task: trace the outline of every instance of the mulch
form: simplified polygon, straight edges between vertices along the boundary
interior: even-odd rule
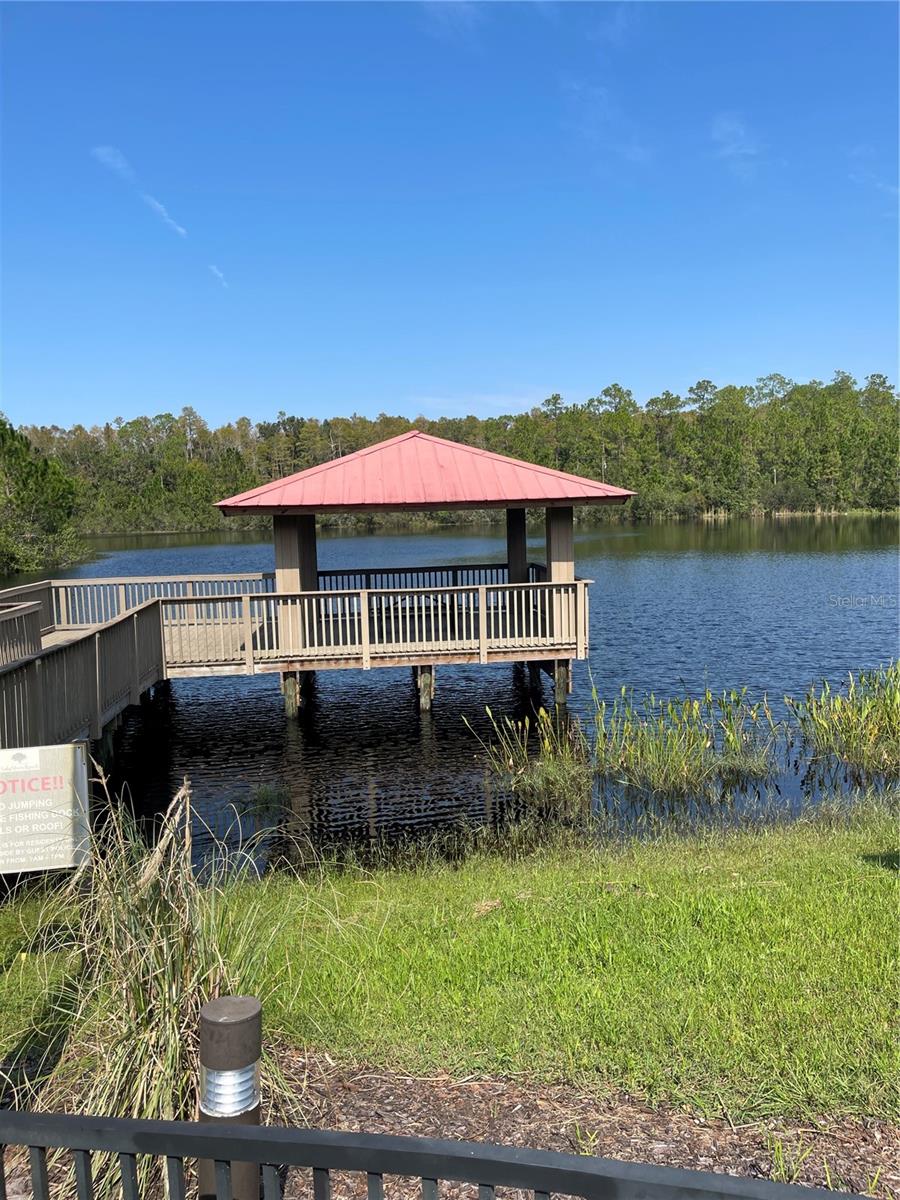
[[[517,1078],[472,1076],[460,1079],[443,1073],[422,1077],[335,1062],[325,1056],[286,1051],[283,1064],[289,1078],[305,1081],[305,1107],[309,1125],[325,1129],[482,1141],[759,1178],[866,1193],[878,1177],[873,1194],[900,1199],[900,1128],[881,1121],[849,1119],[797,1123],[770,1121],[734,1126],[726,1120],[702,1118],[672,1106],[653,1107],[623,1093],[592,1094],[575,1086],[541,1084]],[[335,1196],[361,1196],[360,1181],[346,1179],[333,1188]],[[306,1178],[289,1180],[288,1196],[311,1195]],[[411,1186],[394,1187],[385,1179],[387,1199],[414,1194]],[[441,1197],[472,1195],[472,1189],[441,1185]],[[776,1171],[779,1144],[782,1171]]]

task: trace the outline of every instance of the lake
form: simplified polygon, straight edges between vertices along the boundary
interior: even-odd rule
[[[587,711],[592,682],[602,697],[612,700],[622,686],[662,696],[746,687],[754,697],[766,692],[780,716],[785,693],[798,695],[823,678],[839,685],[848,671],[874,667],[898,656],[897,522],[893,519],[863,517],[595,527],[576,533],[576,571],[592,583],[590,663],[575,663],[571,712]],[[318,838],[365,837],[478,816],[496,800],[478,743],[463,719],[486,734],[485,705],[496,714],[524,714],[529,703],[520,673],[508,665],[439,667],[433,713],[420,716],[409,669],[321,672],[299,720],[285,720],[277,676],[173,681],[170,692],[125,721],[119,745],[116,782],[127,784],[141,808],[160,809],[188,774],[200,812],[219,829],[231,805],[244,805],[262,785],[278,785]],[[93,540],[97,558],[63,575],[112,576],[260,571],[273,569],[272,545],[255,536],[138,535]],[[319,569],[478,563],[506,559],[503,526],[450,529],[423,534],[319,535]],[[543,558],[542,530],[529,531],[530,558]]]

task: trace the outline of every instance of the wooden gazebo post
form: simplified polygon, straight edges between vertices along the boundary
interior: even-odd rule
[[[547,506],[545,519],[547,580],[553,583],[567,583],[575,580],[573,506]],[[571,689],[571,663],[569,659],[558,659],[553,661],[553,675],[555,696],[558,702],[562,701]],[[554,596],[552,617],[554,630],[559,630],[564,618],[561,599]]]
[[[273,515],[273,529],[276,593],[315,592],[319,590],[315,515],[310,514]],[[297,654],[302,648],[302,631],[299,606],[285,604],[280,606],[278,617],[282,631],[287,640],[283,643]],[[286,715],[295,716],[299,708],[301,685],[312,672],[284,672],[281,677]]]
[[[528,583],[528,564],[526,530],[526,508],[507,508],[506,513],[506,522],[508,581],[511,584]]]

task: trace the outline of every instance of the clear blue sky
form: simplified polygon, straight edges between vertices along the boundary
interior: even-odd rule
[[[2,409],[16,422],[86,423],[194,406],[213,423],[248,416],[403,413],[488,415],[524,408],[554,391],[579,401],[618,380],[643,400],[666,387],[683,392],[697,378],[746,383],[774,370],[798,379],[897,369],[897,7],[891,3],[399,4],[5,4],[4,12]]]

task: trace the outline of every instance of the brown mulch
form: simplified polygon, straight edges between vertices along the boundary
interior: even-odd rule
[[[798,1123],[770,1121],[736,1126],[723,1119],[704,1119],[674,1107],[652,1107],[620,1092],[596,1096],[574,1086],[547,1086],[515,1078],[475,1077],[457,1079],[443,1073],[424,1078],[332,1062],[328,1057],[286,1052],[284,1064],[288,1076],[305,1080],[305,1103],[309,1125],[325,1129],[480,1141],[761,1178],[865,1193],[877,1176],[875,1195],[900,1198],[900,1129],[882,1121],[849,1119]],[[289,1184],[288,1195],[309,1195],[305,1180],[296,1179]],[[776,1144],[781,1143],[784,1172],[776,1172]],[[411,1189],[394,1189],[385,1181],[387,1200]],[[442,1197],[469,1191],[441,1186]],[[356,1186],[334,1189],[336,1193],[359,1194]]]
[[[325,1130],[378,1133],[484,1142],[700,1170],[877,1195],[882,1200],[900,1200],[900,1127],[872,1119],[815,1120],[801,1124],[774,1120],[737,1126],[724,1119],[705,1119],[673,1106],[653,1107],[621,1092],[595,1095],[571,1085],[546,1085],[517,1078],[474,1076],[459,1079],[444,1073],[423,1077],[335,1062],[327,1056],[284,1050],[279,1057],[287,1079],[296,1085],[308,1126]],[[32,1193],[24,1156],[17,1152],[7,1163],[7,1194],[11,1200],[26,1200]],[[365,1177],[332,1172],[332,1200],[366,1200]],[[421,1200],[420,1181],[385,1177],[385,1200]],[[292,1170],[285,1181],[284,1200],[311,1200],[311,1172]],[[439,1200],[478,1200],[474,1186],[440,1183]],[[72,1196],[72,1185],[65,1186],[58,1170],[51,1170],[51,1195]],[[532,1200],[532,1194],[497,1188],[497,1200]],[[780,1150],[781,1170],[777,1169],[777,1146]],[[147,1197],[160,1194],[152,1187]]]

